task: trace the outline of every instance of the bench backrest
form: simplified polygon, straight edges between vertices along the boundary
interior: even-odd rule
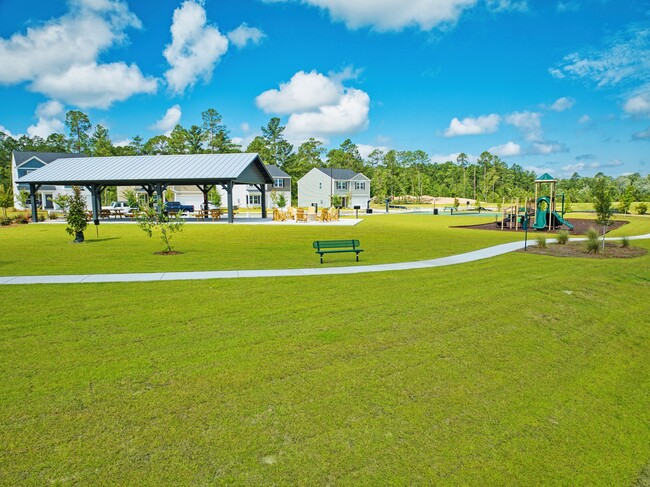
[[[318,250],[326,248],[350,248],[348,247],[356,248],[360,246],[359,240],[330,240],[326,241],[314,241],[312,246]]]

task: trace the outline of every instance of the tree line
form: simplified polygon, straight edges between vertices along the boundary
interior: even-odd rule
[[[220,113],[211,108],[201,113],[201,125],[191,125],[188,129],[179,124],[167,135],[157,135],[145,140],[136,134],[127,145],[115,145],[111,139],[108,129],[99,124],[93,126],[85,113],[74,110],[67,112],[65,122],[67,134],[55,133],[45,138],[24,135],[14,138],[0,131],[0,184],[7,186],[11,183],[11,154],[12,150],[80,153],[97,156],[256,152],[266,164],[276,165],[292,177],[292,193],[297,199],[297,181],[314,167],[331,167],[348,169],[362,173],[371,179],[372,196],[379,200],[390,198],[396,202],[403,200],[418,201],[423,196],[444,196],[495,202],[533,197],[536,174],[516,164],[508,165],[496,155],[484,151],[473,164],[465,153],[459,154],[456,159],[440,163],[432,162],[429,155],[422,150],[404,151],[376,149],[365,158],[361,156],[357,145],[347,138],[339,147],[328,150],[321,141],[312,138],[295,147],[283,135],[285,128],[278,117],[271,118],[266,126],[261,127],[262,135],[257,136],[244,148],[233,141]],[[569,178],[559,180],[558,188],[572,202],[591,202],[595,181],[604,178],[611,189],[614,199],[619,200],[644,201],[650,199],[650,175],[643,176],[637,173],[612,178],[601,173],[593,177],[584,177],[576,173]]]

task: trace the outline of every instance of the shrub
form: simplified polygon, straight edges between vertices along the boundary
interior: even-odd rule
[[[83,233],[87,226],[86,215],[86,202],[82,195],[79,186],[73,186],[73,192],[68,209],[67,218],[68,227],[66,229],[67,233],[75,236],[74,243],[80,243],[84,241],[84,235]]]
[[[0,226],[7,226],[11,224],[14,220],[13,218],[9,217],[2,216],[1,218],[0,216]]]
[[[546,248],[546,235],[542,234],[541,234],[536,237],[536,241],[539,247],[542,248]]]
[[[598,254],[600,249],[600,243],[598,239],[588,239],[586,242],[586,248],[588,252],[589,253],[593,253],[591,252]]]
[[[28,224],[30,220],[30,218],[27,214],[23,213],[16,215],[13,219],[15,223],[22,224]]]
[[[641,202],[643,203],[639,203],[636,207],[636,210],[638,214],[642,215],[646,213],[648,208],[646,203],[645,202]]]
[[[569,232],[566,230],[562,230],[558,232],[557,237],[557,243],[560,244],[566,244],[569,238]]]
[[[594,229],[589,229],[586,233],[587,239],[586,244],[586,248],[589,253],[593,252],[597,254],[599,252],[600,246],[599,237],[598,232]]]
[[[623,236],[621,242],[621,247],[624,248],[628,248],[630,245],[630,241],[629,237],[625,236]]]

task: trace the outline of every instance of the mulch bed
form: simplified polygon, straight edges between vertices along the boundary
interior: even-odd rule
[[[516,252],[524,252],[541,255],[547,255],[555,257],[575,257],[600,259],[613,258],[630,258],[639,257],[647,254],[647,249],[636,247],[621,247],[620,242],[606,242],[604,254],[600,249],[598,254],[586,252],[586,242],[570,242],[563,245],[554,243],[548,244],[545,248],[541,248],[537,245],[529,246],[526,252],[522,249]]]
[[[569,233],[578,235],[585,234],[590,228],[596,228],[600,235],[602,232],[602,227],[596,225],[594,220],[576,219],[566,220],[574,226],[574,229]],[[515,232],[515,229],[510,229],[506,226],[503,230],[499,227],[497,227],[495,222],[491,222],[485,224],[466,226],[457,226],[453,228],[464,228],[486,230],[509,232]],[[614,230],[628,223],[628,221],[618,220],[612,223],[607,229],[607,232]],[[554,230],[540,232],[553,234],[558,232],[561,230],[568,230],[563,226]],[[529,227],[529,236],[538,232],[534,229]],[[519,228],[518,232],[523,232],[523,229]]]

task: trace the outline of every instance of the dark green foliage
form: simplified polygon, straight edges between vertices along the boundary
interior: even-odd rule
[[[79,186],[73,186],[73,194],[71,197],[66,219],[68,225],[66,229],[67,233],[76,237],[75,240],[80,239],[83,241],[83,231],[87,228],[86,213],[86,202],[81,193]]]

